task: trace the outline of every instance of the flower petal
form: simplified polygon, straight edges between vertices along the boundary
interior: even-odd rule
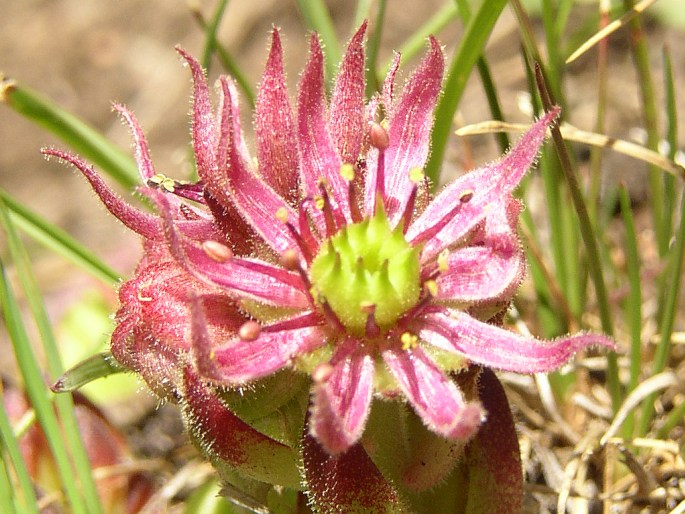
[[[600,345],[611,349],[615,348],[615,344],[609,337],[600,334],[582,333],[556,339],[552,341],[542,341],[520,335],[499,327],[479,321],[464,312],[448,309],[425,315],[423,325],[419,332],[421,339],[440,348],[462,354],[475,363],[498,369],[526,373],[548,372],[557,369],[567,362],[576,352],[589,346]]]
[[[473,245],[458,249],[448,255],[447,262],[447,270],[441,273],[437,279],[438,289],[436,298],[443,300],[463,302],[478,302],[498,299],[518,286],[524,274],[525,262],[523,251],[512,227],[518,218],[520,203],[512,198],[497,204],[487,215],[482,237],[474,239]]]
[[[147,239],[158,240],[163,239],[162,224],[159,218],[136,208],[126,202],[109,187],[95,171],[93,167],[77,156],[70,153],[54,149],[45,148],[40,151],[47,156],[54,156],[78,169],[88,181],[107,209],[127,227]]]
[[[306,488],[316,511],[321,514],[360,513],[389,514],[411,512],[401,501],[399,493],[391,483],[384,477],[360,444],[354,445],[343,454],[334,456],[330,455],[313,436],[305,432],[302,443],[302,450]]]
[[[460,240],[484,218],[490,205],[499,201],[514,190],[533,163],[544,140],[548,126],[555,120],[559,113],[558,108],[551,111],[534,124],[523,136],[513,149],[499,161],[470,172],[450,184],[429,204],[425,210],[411,225],[407,231],[407,240],[415,245],[425,242],[422,258],[424,262],[435,257],[440,251]]]
[[[272,43],[258,95],[254,117],[259,171],[263,179],[279,194],[292,204],[296,201],[298,192],[298,154],[294,120],[291,107],[289,102],[282,57],[282,48],[278,29],[274,28],[272,32]]]
[[[237,337],[213,349],[208,343],[208,335],[204,328],[201,309],[198,304],[194,310],[192,328],[194,349],[199,371],[204,377],[226,384],[243,384],[268,375],[288,365],[296,357],[314,350],[326,342],[326,334],[320,325],[320,318],[317,314],[309,313],[262,327],[259,335],[256,339],[248,341]]]
[[[407,83],[389,121],[389,131],[390,143],[385,152],[385,181],[386,207],[390,221],[396,224],[404,212],[410,193],[415,185],[410,178],[410,171],[414,168],[423,168],[429,153],[430,136],[433,119],[433,113],[441,88],[444,66],[444,56],[438,41],[431,37],[429,50],[422,62]],[[373,174],[376,170],[370,170]]]
[[[136,163],[143,182],[145,183],[156,174],[150,155],[146,139],[142,129],[133,113],[124,106],[119,104],[113,104],[113,108],[121,115],[128,125],[134,140]]]
[[[448,268],[446,272],[441,273],[437,280],[438,288],[436,298],[440,300],[463,302],[477,302],[496,299],[519,283],[523,275],[524,263],[522,251],[502,252],[490,246],[470,246],[456,251],[450,254],[447,261]]]
[[[219,262],[210,257],[205,250],[187,242],[183,247],[186,267],[195,277],[220,287],[237,296],[262,302],[271,305],[284,308],[305,308],[309,303],[300,277],[293,273],[256,259],[243,259],[234,257],[224,262]]]
[[[297,467],[298,456],[291,448],[260,433],[232,413],[217,397],[192,368],[187,365],[184,369],[184,391],[182,404],[185,419],[190,433],[200,448],[212,461],[231,466],[247,477],[261,481],[299,489],[299,473]]]
[[[346,53],[342,61],[331,100],[330,117],[330,124],[332,136],[343,162],[353,164],[357,161],[365,132],[365,106],[364,102],[365,80],[365,69],[364,38],[368,21],[364,21],[351,40]]]
[[[330,455],[335,455],[343,452],[358,441],[362,434],[368,417],[373,389],[373,378],[374,364],[370,354],[357,351],[360,342],[348,338],[337,350],[327,370],[330,374],[315,383],[313,391],[313,403],[311,408],[310,431],[319,441]]]
[[[461,393],[454,382],[445,376],[432,360],[418,347],[412,350],[387,349],[382,353],[383,359],[395,377],[405,396],[429,429],[448,438],[466,439],[472,436],[480,426],[483,412],[478,403],[466,403]]]
[[[332,201],[337,203],[333,205],[341,210],[347,221],[351,220],[349,201],[348,185],[340,173],[342,163],[332,140],[327,120],[323,66],[323,55],[317,34],[312,34],[310,44],[310,57],[302,74],[299,85],[297,121],[298,143],[301,162],[299,166],[306,195],[315,197],[320,195],[319,184],[323,178],[332,191]]]

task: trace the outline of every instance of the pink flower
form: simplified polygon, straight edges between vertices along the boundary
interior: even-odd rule
[[[309,60],[300,78],[295,115],[288,101],[279,33],[275,29],[255,111],[256,159],[252,159],[242,135],[237,90],[231,78],[219,78],[219,108],[215,114],[201,65],[181,49],[194,79],[193,139],[199,183],[181,183],[155,173],[142,131],[129,110],[116,106],[133,131],[139,169],[146,186],[141,190],[157,204],[160,217],[139,211],[115,196],[86,164],[74,157],[52,149],[46,152],[70,161],[84,173],[109,209],[125,224],[144,237],[146,253],[133,279],[122,286],[112,351],[121,362],[142,374],[161,395],[174,396],[183,388],[181,366],[191,354],[197,374],[221,386],[239,388],[287,368],[312,375],[308,429],[330,455],[345,452],[362,437],[374,397],[404,397],[430,430],[448,439],[467,440],[478,430],[487,413],[477,400],[467,400],[452,376],[472,364],[527,374],[558,369],[577,351],[590,345],[614,346],[610,338],[585,333],[546,342],[525,337],[476,317],[476,313],[502,314],[524,274],[524,256],[515,229],[521,207],[511,194],[534,161],[558,109],[540,118],[503,159],[462,176],[433,197],[421,170],[428,156],[433,113],[441,86],[445,59],[437,41],[431,37],[427,54],[396,99],[394,81],[400,58],[396,58],[380,94],[364,102],[364,24],[351,39],[330,99],[326,101],[322,51],[317,36],[312,35]]]

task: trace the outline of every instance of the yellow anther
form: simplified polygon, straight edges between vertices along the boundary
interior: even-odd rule
[[[287,223],[288,219],[288,212],[286,208],[284,207],[280,207],[276,212],[276,218],[283,223]]]
[[[434,297],[437,296],[438,288],[437,282],[434,280],[427,280],[424,284],[425,289],[427,290],[430,295]]]
[[[407,351],[411,349],[415,349],[418,345],[418,337],[410,332],[404,332],[401,336],[402,350]]]
[[[438,265],[438,268],[440,272],[445,272],[448,270],[448,266],[449,249],[442,250],[439,255],[437,261]]]
[[[341,166],[340,170],[340,174],[346,181],[350,182],[355,179],[354,178],[355,174],[353,165],[349,163],[346,163]]]
[[[389,130],[389,121],[385,117],[380,123],[381,127],[387,131]]]
[[[325,205],[325,201],[323,197],[319,196],[318,196],[314,198],[314,202],[315,206],[318,210],[323,210]]]
[[[422,169],[418,167],[415,167],[409,170],[409,177],[411,181],[417,184],[421,182],[425,179],[425,175]]]

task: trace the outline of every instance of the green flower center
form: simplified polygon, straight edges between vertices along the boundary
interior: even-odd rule
[[[405,239],[401,225],[392,231],[382,205],[373,217],[345,227],[325,242],[311,264],[310,273],[313,297],[322,304],[327,303],[345,328],[354,335],[363,335],[368,332],[370,318],[381,331],[389,330],[406,311],[417,303],[421,292],[419,249],[411,247]]]

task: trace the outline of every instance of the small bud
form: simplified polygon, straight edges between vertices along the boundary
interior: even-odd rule
[[[281,256],[280,261],[281,265],[286,269],[292,271],[298,269],[299,265],[299,257],[297,251],[291,248],[286,250]]]
[[[322,383],[328,380],[333,372],[334,371],[333,366],[328,363],[322,363],[316,367],[312,374],[312,380],[316,383]]]
[[[386,129],[380,124],[375,122],[371,122],[370,127],[370,141],[372,146],[381,150],[385,150],[389,145],[389,135]]]
[[[261,331],[261,326],[256,322],[251,320],[244,323],[240,328],[238,332],[239,338],[244,341],[253,341],[257,339]]]
[[[213,260],[220,263],[223,263],[229,260],[233,257],[233,253],[231,249],[225,245],[219,242],[211,240],[202,242],[202,247],[205,253]]]

